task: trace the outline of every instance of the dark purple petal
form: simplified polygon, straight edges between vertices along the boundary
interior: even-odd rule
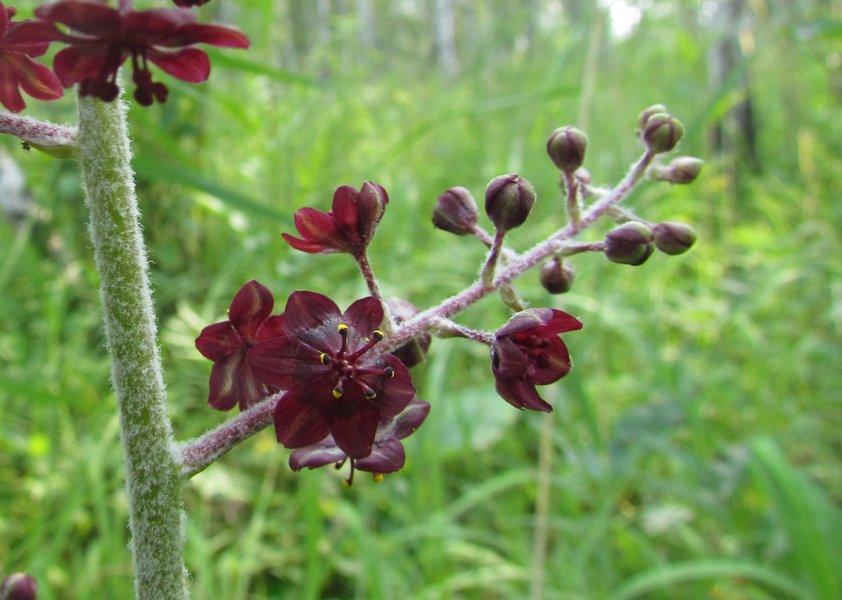
[[[26,57],[21,57],[24,64],[20,73],[20,86],[26,93],[34,98],[42,100],[51,100],[56,99],[62,96],[63,92],[61,84],[56,75],[48,68]]]
[[[381,389],[377,389],[376,384],[372,386],[378,394],[374,401],[382,417],[389,417],[399,414],[415,398],[416,390],[412,383],[411,376],[408,369],[402,364],[398,358],[392,355],[384,355],[380,357],[384,366],[390,366],[394,371],[394,377],[380,377],[379,381],[382,381]]]
[[[183,81],[191,83],[199,83],[207,80],[210,73],[210,62],[206,52],[196,48],[187,48],[174,52],[161,52],[152,48],[148,48],[146,54],[148,60],[172,76]]]
[[[317,468],[329,464],[341,462],[347,458],[346,454],[337,446],[332,436],[328,436],[319,443],[297,449],[292,453],[289,459],[289,464],[292,470],[298,471],[304,468]]]
[[[192,44],[188,39],[176,44],[165,44],[166,40],[175,35],[181,28],[191,25],[196,19],[196,15],[189,11],[174,9],[153,9],[141,11],[131,11],[122,15],[121,19],[122,35],[125,38],[141,39],[151,45],[169,45],[182,46]]]
[[[10,21],[10,16],[8,11],[1,1],[0,3],[0,38],[4,37],[9,27]]]
[[[61,23],[78,32],[97,37],[121,31],[121,21],[119,11],[98,2],[75,0],[64,0],[43,5],[35,10],[35,15],[45,21]]]
[[[342,317],[343,322],[351,326],[361,335],[368,336],[375,330],[379,329],[382,323],[384,315],[383,307],[379,301],[372,297],[367,297],[358,300],[351,304],[345,312]]]
[[[359,459],[355,462],[355,468],[359,470],[375,473],[391,473],[399,470],[405,465],[405,451],[400,441],[396,438],[392,437],[377,445],[367,457]]]
[[[323,245],[325,250],[304,250],[308,252],[350,252],[351,248],[344,234],[340,229],[332,214],[327,213],[308,207],[296,210],[294,217],[294,222],[296,229],[306,243]],[[284,239],[296,248],[292,241],[297,239],[284,233]]]
[[[264,323],[271,313],[274,306],[274,299],[270,290],[255,280],[251,280],[242,286],[233,299],[229,311],[229,320],[243,339],[248,342],[255,341],[258,328]]]
[[[320,360],[320,352],[300,342],[296,337],[284,336],[257,343],[248,350],[247,360],[257,378],[267,384],[282,389],[289,389],[299,386],[305,386],[322,378],[327,374],[328,368]]]
[[[19,90],[18,80],[7,64],[5,65],[0,64],[0,102],[9,110],[13,112],[19,112],[25,108],[25,102]]]
[[[291,246],[295,249],[304,252],[314,254],[318,253],[325,254],[335,253],[338,252],[335,248],[320,242],[313,242],[300,239],[286,233],[282,233],[282,238]]]
[[[286,335],[285,330],[283,325],[284,321],[283,315],[270,316],[259,328],[255,337],[255,341],[264,341]]]
[[[278,442],[291,449],[304,447],[317,443],[330,433],[330,415],[334,401],[332,397],[329,402],[320,401],[312,396],[305,390],[290,390],[278,401],[274,415],[274,423]]]
[[[209,403],[212,407],[218,410],[229,410],[238,404],[244,409],[258,401],[263,397],[264,391],[253,375],[245,360],[245,351],[241,350],[230,354],[215,362],[211,372],[210,380]]]
[[[4,49],[25,54],[31,57],[38,57],[45,53],[51,42],[64,39],[64,35],[52,24],[47,22],[27,20],[22,22],[14,23],[10,26],[6,35],[2,37],[0,44]]]
[[[180,46],[201,43],[218,47],[235,48],[248,48],[250,44],[249,40],[245,35],[233,28],[224,26],[204,24],[189,24],[178,28],[175,32],[156,42],[156,45],[165,46]]]
[[[197,348],[201,354],[212,361],[216,361],[242,347],[244,343],[241,337],[234,329],[230,321],[224,321],[207,326],[202,330],[195,343]]]
[[[533,361],[533,368],[529,373],[528,380],[535,385],[546,385],[557,381],[566,375],[571,370],[571,360],[566,346],[562,340],[556,336],[547,340],[549,344],[541,353],[539,360]]]
[[[516,378],[522,376],[526,371],[529,365],[529,360],[527,355],[508,337],[496,340],[492,349],[492,366],[495,376],[506,378]]]
[[[430,404],[416,398],[398,415],[394,418],[391,427],[391,435],[399,439],[404,439],[416,431],[423,423],[427,416],[430,410]]]
[[[545,412],[552,412],[552,406],[545,402],[538,394],[535,386],[521,379],[506,379],[497,377],[496,380],[496,390],[500,396],[515,407]]]
[[[361,246],[361,240],[359,228],[359,223],[356,200],[359,192],[354,188],[350,186],[341,186],[335,190],[333,198],[332,208],[331,212],[339,228],[344,234],[353,251],[357,251]]]
[[[54,71],[64,87],[69,87],[84,80],[100,77],[108,61],[108,57],[105,52],[106,48],[101,45],[75,45],[61,50],[55,56],[53,65]],[[114,73],[127,56],[123,55],[114,69]]]
[[[318,293],[307,291],[294,291],[288,298],[284,313],[285,320],[284,327],[288,335],[298,335],[307,334],[326,323],[338,323],[341,315],[340,309],[330,298]]]
[[[382,218],[389,199],[386,191],[382,186],[367,180],[363,185],[357,198],[357,212],[360,229],[360,232],[366,244],[371,240],[374,230]]]
[[[349,389],[336,402],[330,431],[339,447],[351,458],[361,458],[370,454],[375,438],[375,434],[380,417],[380,412],[359,390]]]

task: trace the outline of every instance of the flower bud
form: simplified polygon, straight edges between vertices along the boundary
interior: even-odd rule
[[[540,281],[543,287],[551,294],[560,294],[568,292],[570,290],[575,277],[575,272],[569,264],[562,261],[559,257],[555,257],[544,265],[540,272]]]
[[[491,180],[486,189],[485,198],[485,211],[498,230],[507,231],[523,224],[529,214],[536,199],[536,193],[532,185],[526,180],[515,174],[510,174],[497,177]]]
[[[644,224],[636,221],[630,221],[619,226],[612,230],[606,235],[605,244],[605,256],[613,262],[635,266],[642,264],[647,260],[654,250],[652,230]]]
[[[547,151],[554,164],[562,171],[568,173],[575,171],[583,164],[587,143],[587,136],[580,130],[570,125],[554,130],[547,143]]]
[[[438,197],[432,216],[432,221],[435,227],[458,235],[463,235],[472,233],[477,223],[478,209],[475,201],[470,192],[465,187],[452,187]]]
[[[0,583],[0,600],[35,600],[37,597],[37,583],[34,577],[25,573],[18,572],[12,573],[3,579],[2,583]]]
[[[689,226],[681,223],[673,222],[665,222],[656,224],[653,228],[654,241],[657,249],[666,254],[671,255],[677,255],[686,252],[696,242],[696,235],[693,229]]]
[[[393,351],[392,354],[398,357],[406,367],[412,367],[422,362],[425,358],[429,348],[432,339],[430,334],[425,333],[414,338],[402,346]],[[403,299],[394,297],[388,299],[387,302],[392,317],[398,326],[418,314],[418,310],[416,306]]]
[[[683,126],[677,119],[666,113],[655,113],[648,118],[643,129],[643,139],[648,149],[653,152],[658,153],[668,152],[673,149],[681,138],[684,131]]]
[[[704,163],[701,159],[688,156],[674,158],[668,165],[653,165],[649,170],[648,174],[650,178],[656,181],[667,181],[674,184],[688,184],[694,181],[698,176]]]
[[[668,113],[667,108],[662,104],[656,104],[649,107],[640,113],[639,118],[639,126],[642,131],[645,127],[649,118],[655,114],[660,113]]]

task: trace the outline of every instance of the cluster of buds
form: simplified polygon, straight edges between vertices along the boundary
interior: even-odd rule
[[[274,403],[274,424],[278,442],[293,450],[289,463],[293,470],[350,462],[349,485],[356,470],[368,471],[378,478],[404,467],[405,457],[402,441],[422,425],[431,406],[418,398],[409,369],[422,361],[430,349],[431,336],[465,338],[487,346],[496,390],[503,400],[520,409],[548,412],[553,408],[540,397],[536,387],[551,384],[568,375],[573,365],[562,335],[583,328],[580,319],[555,308],[526,308],[512,282],[526,271],[541,264],[540,282],[555,295],[570,291],[575,275],[570,256],[583,252],[600,252],[614,263],[642,265],[657,249],[668,255],[680,254],[691,247],[696,236],[688,226],[670,222],[650,224],[617,206],[641,180],[656,156],[674,148],[684,131],[680,123],[660,106],[645,110],[639,125],[646,152],[624,181],[611,191],[594,187],[583,166],[588,143],[585,133],[572,126],[562,127],[552,132],[545,149],[560,173],[569,223],[522,255],[505,246],[506,235],[525,224],[538,197],[534,185],[516,173],[494,177],[485,188],[484,208],[494,232],[482,228],[477,202],[466,187],[455,186],[440,194],[431,213],[434,227],[458,236],[474,236],[489,249],[478,281],[443,303],[421,312],[406,299],[383,299],[367,253],[389,205],[389,195],[381,185],[366,181],[359,190],[346,185],[336,189],[330,212],[307,207],[296,210],[294,221],[299,237],[284,233],[283,238],[293,249],[312,254],[347,254],[356,261],[371,295],[353,302],[343,313],[329,297],[310,291],[292,291],[281,314],[271,316],[274,300],[269,290],[254,280],[244,285],[231,304],[228,320],[206,327],[196,341],[197,348],[214,363],[210,383],[209,404],[218,410],[248,409],[267,397]],[[450,319],[458,312],[496,290],[513,312],[510,320],[494,331],[476,331]],[[611,216],[620,222],[599,241],[579,243],[572,240],[599,216]],[[691,169],[698,171],[701,163],[684,159],[675,166],[686,180]]]

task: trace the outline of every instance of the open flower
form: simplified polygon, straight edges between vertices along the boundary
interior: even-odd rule
[[[500,396],[516,407],[548,412],[553,408],[539,396],[535,386],[553,383],[566,375],[572,367],[568,349],[558,334],[583,328],[582,323],[569,314],[559,310],[543,308],[525,310],[514,315],[506,325],[497,331],[492,348],[492,369],[496,382],[496,389]]]
[[[416,395],[408,370],[395,355],[370,352],[383,337],[379,328],[384,316],[381,304],[372,297],[357,300],[343,314],[333,301],[317,292],[298,291],[289,295],[284,314],[284,336],[256,344],[248,353],[248,362],[256,376],[265,383],[287,391],[278,402],[274,417],[277,440],[288,448],[299,448],[315,444],[332,434],[337,446],[349,457],[360,460],[371,453],[378,424],[384,419],[399,414]]]
[[[21,35],[21,27],[28,22],[12,23],[11,19],[15,14],[15,8],[7,8],[0,1],[0,103],[12,112],[18,112],[26,107],[20,89],[36,99],[45,100],[57,99],[63,95],[62,87],[56,75],[46,67],[32,60],[32,57],[40,56],[46,52],[49,41],[33,41],[26,36]]]
[[[105,101],[113,101],[120,92],[116,82],[118,68],[131,56],[136,99],[142,106],[165,101],[169,90],[163,83],[153,81],[148,63],[154,64],[173,77],[192,83],[205,81],[209,77],[210,63],[207,53],[191,46],[201,43],[222,47],[247,48],[250,41],[241,33],[229,27],[194,23],[196,16],[190,11],[179,9],[161,9],[142,11],[122,11],[91,0],[63,0],[39,7],[34,13],[42,22],[53,25],[51,30],[31,30],[30,37],[44,41],[60,41],[70,45],[56,54],[54,62],[55,73],[66,88],[80,82],[80,94],[96,96]],[[55,24],[66,26],[70,32],[62,33]]]
[[[332,211],[326,212],[307,207],[297,210],[294,218],[295,226],[301,238],[284,233],[282,238],[294,248],[303,252],[328,254],[340,252],[349,253],[357,257],[361,256],[372,239],[375,229],[382,217],[389,199],[386,189],[375,183],[366,180],[359,191],[350,186],[342,186],[336,189],[333,198]]]
[[[245,284],[234,297],[229,310],[229,320],[205,327],[196,341],[196,346],[203,356],[215,362],[210,375],[209,405],[218,410],[229,410],[237,404],[244,410],[277,389],[265,385],[255,377],[246,360],[247,350],[259,341],[274,339],[283,335],[283,316],[270,316],[275,302],[271,293],[265,286],[253,280]]]
[[[349,485],[353,482],[354,470],[360,470],[379,475],[395,472],[401,469],[405,463],[405,453],[401,440],[415,432],[425,420],[430,408],[428,403],[414,398],[403,411],[394,417],[382,419],[378,425],[371,453],[363,459],[350,459],[351,471],[347,481]],[[295,472],[305,468],[313,469],[329,464],[335,464],[339,469],[348,458],[345,452],[337,446],[333,436],[329,436],[317,443],[295,450],[291,455],[289,461],[290,466]]]

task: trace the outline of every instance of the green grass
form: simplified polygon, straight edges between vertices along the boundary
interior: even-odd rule
[[[544,599],[688,598],[825,600],[842,596],[840,532],[840,346],[842,282],[838,161],[842,124],[831,68],[832,32],[801,45],[784,17],[772,14],[757,31],[759,51],[749,58],[761,131],[762,172],[734,174],[732,157],[708,157],[705,129],[734,100],[727,90],[709,90],[704,71],[706,31],[680,28],[674,19],[651,20],[636,36],[603,48],[590,107],[588,166],[598,183],[617,181],[639,150],[633,131],[639,110],[662,101],[688,126],[681,152],[708,158],[701,180],[691,186],[645,185],[629,202],[645,219],[688,221],[700,232],[692,252],[676,258],[657,255],[639,269],[610,264],[596,256],[578,256],[576,285],[567,296],[549,297],[530,273],[518,286],[533,305],[557,306],[582,317],[586,329],[566,336],[576,365],[570,376],[545,392],[557,409],[550,415],[519,413],[494,394],[486,350],[462,340],[435,340],[429,360],[413,373],[421,395],[434,406],[426,425],[407,442],[408,467],[379,486],[362,476],[349,491],[332,469],[293,474],[271,431],[263,432],[190,481],[186,488],[187,558],[195,598],[445,598],[502,599],[528,597],[531,582],[542,575]],[[519,250],[561,225],[562,202],[544,144],[553,127],[577,122],[587,32],[547,32],[529,55],[484,37],[457,80],[445,82],[407,33],[395,32],[392,53],[364,54],[345,20],[331,48],[318,49],[297,68],[279,69],[272,1],[262,0],[236,20],[257,42],[250,53],[216,52],[213,80],[201,88],[173,84],[167,105],[131,112],[138,173],[174,427],[182,440],[199,434],[226,417],[206,407],[208,364],[192,346],[201,326],[221,319],[234,292],[249,278],[261,280],[282,300],[295,288],[329,293],[343,307],[366,292],[349,258],[297,255],[279,239],[299,205],[327,208],[334,187],[372,179],[386,186],[392,199],[370,252],[385,291],[426,307],[474,280],[484,252],[478,243],[432,230],[427,218],[437,194],[452,185],[467,185],[479,199],[491,176],[516,171],[534,183],[540,196],[533,218],[510,238]],[[38,208],[21,227],[0,223],[0,361],[0,567],[34,573],[44,599],[130,598],[132,587],[119,440],[86,221],[75,165],[21,152],[12,139],[3,142],[25,171]],[[465,312],[464,323],[494,330],[508,314],[493,298]],[[544,561],[537,562],[533,540],[540,497],[549,500]],[[33,109],[38,116],[72,121],[71,101]],[[543,464],[549,486],[541,488],[538,464]],[[539,457],[542,435],[551,454]]]

